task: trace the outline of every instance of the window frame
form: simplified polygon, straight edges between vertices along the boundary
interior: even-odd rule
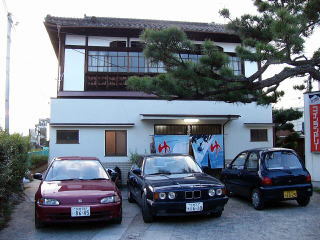
[[[80,131],[78,130],[72,130],[68,129],[68,130],[61,129],[57,129],[56,132],[56,144],[80,144]],[[58,137],[58,132],[77,132],[77,140],[74,140],[74,142],[61,142],[61,139],[59,142]]]
[[[248,158],[249,153],[246,151],[239,153],[234,159],[231,163],[230,166],[232,170],[244,170],[245,168],[246,162]],[[243,165],[242,167],[244,168],[235,168],[233,167],[234,163],[239,157],[240,156],[244,154],[246,154]]]
[[[156,64],[151,64],[149,60],[144,57],[143,53],[143,49],[135,47],[118,47],[120,46],[112,47],[91,46],[87,46],[84,48],[86,51],[86,71],[92,73],[102,73],[107,74],[114,73],[149,74],[157,74],[166,72],[165,68],[162,63]],[[90,51],[115,52],[123,52],[127,53],[126,57],[127,65],[123,67],[118,67],[118,57],[121,57],[118,55],[113,57],[117,59],[117,65],[114,66],[114,69],[118,69],[115,72],[110,70],[106,71],[99,71],[89,70],[90,67],[95,68],[99,66],[89,66],[89,58],[93,55],[89,55]],[[237,57],[235,52],[223,52],[230,57],[230,61],[228,65],[232,70],[235,75],[245,75],[245,65],[243,59]],[[139,62],[137,68],[139,72],[131,71],[130,68],[130,52],[135,52],[143,55],[139,55],[138,62],[141,57],[144,61],[144,66],[140,66]],[[195,56],[199,61],[202,55],[198,52],[193,52],[187,51],[185,52],[181,52],[182,55],[186,55],[186,58],[183,60],[188,60],[193,61]],[[237,64],[240,69],[236,70],[234,68],[234,62],[237,62]],[[66,48],[71,48],[73,47],[68,45]],[[124,71],[118,71],[119,68]],[[93,58],[96,58],[95,54]],[[126,69],[126,71],[123,70]]]
[[[188,125],[180,124],[154,124],[154,135],[188,135]],[[164,126],[169,127],[167,126],[176,127],[184,127],[185,129],[185,133],[183,133],[177,134],[178,133],[170,134],[167,133],[163,134],[156,133],[156,127],[160,127],[158,126]]]
[[[246,163],[245,161],[244,169],[248,170],[246,171],[254,172],[258,171],[260,167],[260,156],[259,152],[251,151],[253,152],[249,152],[247,156]],[[254,170],[254,168],[248,168],[248,164],[249,160],[251,154],[256,154],[258,158],[257,161],[257,166]]]
[[[105,149],[105,157],[126,157],[128,156],[128,152],[127,145],[128,147],[127,138],[128,140],[127,135],[127,130],[105,130],[104,139],[105,139],[104,143]],[[123,154],[117,154],[117,147],[116,142],[117,136],[116,132],[125,132],[125,152],[124,156]],[[107,132],[115,132],[115,154],[108,154],[107,151],[107,141],[106,136]]]
[[[268,129],[266,128],[251,128],[250,131],[250,142],[266,142],[270,141],[267,139],[269,139],[268,134]],[[260,131],[262,130],[266,131],[266,139],[258,140],[260,139],[253,139],[253,135],[252,131],[254,130],[257,131],[261,130]]]

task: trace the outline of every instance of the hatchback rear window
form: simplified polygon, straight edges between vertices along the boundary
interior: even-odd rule
[[[291,152],[285,151],[277,151],[275,152],[270,152],[265,154],[265,165],[268,170],[287,169],[300,169],[303,167],[302,166],[299,160],[296,155]]]

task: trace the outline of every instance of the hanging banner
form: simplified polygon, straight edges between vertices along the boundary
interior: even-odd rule
[[[191,136],[191,142],[195,158],[198,163],[201,167],[216,168],[223,168],[224,162],[224,157],[223,136],[221,135],[195,135]]]
[[[158,154],[166,154],[173,153],[188,154],[189,152],[189,136],[187,135],[155,135],[154,138],[155,146],[157,155]]]
[[[224,168],[224,155],[223,136],[221,135],[212,135],[212,141],[208,153],[209,151],[209,157],[211,168]]]

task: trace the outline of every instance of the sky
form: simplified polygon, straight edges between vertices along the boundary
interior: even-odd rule
[[[247,13],[255,13],[255,8],[251,0],[200,0],[196,1],[184,0],[164,0],[160,1],[146,0],[124,0],[120,1],[100,0],[30,0],[26,1],[18,0],[0,0],[0,127],[4,127],[4,111],[6,40],[7,25],[6,20],[7,11],[12,13],[15,25],[12,33],[10,79],[10,132],[16,132],[28,135],[28,128],[33,128],[40,118],[50,117],[50,98],[56,97],[57,75],[57,59],[43,23],[46,14],[63,17],[77,17],[82,18],[84,14],[88,16],[134,18],[204,22],[227,23],[218,13],[219,9],[228,8],[234,17]],[[280,88],[288,92],[281,102],[277,103],[274,107],[303,107],[303,93],[292,90],[292,82],[300,82],[292,79],[281,84]],[[306,49],[307,54],[311,52],[317,47],[319,48],[320,30],[308,41]]]

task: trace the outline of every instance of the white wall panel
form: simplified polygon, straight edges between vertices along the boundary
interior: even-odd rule
[[[271,106],[258,106],[254,103],[248,104],[231,104],[222,102],[204,101],[181,101],[147,100],[109,99],[52,99],[51,106],[51,123],[134,123],[134,127],[122,128],[116,129],[127,129],[128,133],[127,137],[128,141],[128,156],[135,151],[142,154],[149,153],[150,149],[151,135],[154,135],[154,123],[161,124],[172,123],[172,121],[164,120],[150,121],[152,120],[141,120],[140,114],[184,114],[207,115],[242,115],[239,119],[230,121],[225,128],[225,147],[226,159],[230,159],[234,158],[236,154],[243,150],[258,147],[273,147],[273,140],[272,127],[266,127],[268,130],[268,142],[250,142],[250,128],[244,125],[244,123],[272,123],[272,110]],[[128,161],[128,157],[104,157],[104,131],[115,128],[105,127],[80,127],[80,144],[67,145],[55,144],[55,133],[56,127],[51,128],[50,141],[50,157],[65,155],[76,154],[82,156],[97,156],[103,161]],[[175,120],[175,123],[183,124],[183,120]],[[199,124],[210,123],[207,119],[205,123],[202,119]]]
[[[81,35],[66,35],[66,37],[65,44],[68,45],[72,45],[85,46],[86,41],[86,37]]]
[[[84,89],[84,78],[85,56],[85,50],[83,49],[65,49],[65,62],[64,75],[63,90],[66,91],[83,91]]]

